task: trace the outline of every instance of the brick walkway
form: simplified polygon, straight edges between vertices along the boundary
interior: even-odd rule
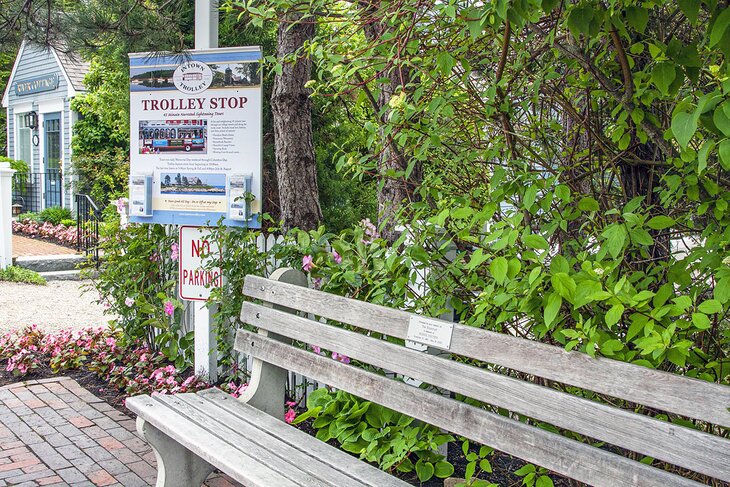
[[[21,382],[0,387],[0,486],[117,486],[129,487],[154,485],[156,476],[155,457],[147,443],[138,437],[135,431],[135,421],[93,395],[72,379],[60,377],[45,380]],[[206,481],[208,487],[229,487],[235,485],[223,477],[215,476]]]
[[[30,238],[17,234],[13,234],[12,238],[13,252],[13,258],[18,257],[56,255],[76,254],[75,250],[70,248],[35,239]]]

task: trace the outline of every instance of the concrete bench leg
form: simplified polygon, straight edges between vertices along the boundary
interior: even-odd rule
[[[156,457],[158,470],[156,487],[200,487],[209,475],[215,468],[207,462],[194,454],[150,424],[137,417],[137,430],[151,445]]]

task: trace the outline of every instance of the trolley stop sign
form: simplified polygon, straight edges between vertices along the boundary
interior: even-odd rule
[[[205,227],[187,226],[181,226],[179,230],[179,294],[181,299],[205,301],[209,298],[211,289],[221,287],[222,283],[221,266],[210,268],[209,264],[212,259],[220,261],[221,256],[217,243],[212,237],[210,230]]]

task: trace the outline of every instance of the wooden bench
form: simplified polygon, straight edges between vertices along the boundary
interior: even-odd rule
[[[240,401],[218,390],[172,396],[138,396],[127,400],[127,406],[138,415],[138,431],[152,444],[158,459],[158,486],[199,486],[215,467],[248,486],[324,485],[376,487],[407,484],[284,423],[284,392],[287,370],[306,376],[590,485],[607,486],[678,486],[703,485],[689,478],[635,460],[615,452],[634,452],[635,459],[646,456],[730,483],[730,440],[725,437],[730,426],[730,387],[684,377],[621,362],[599,358],[524,339],[419,316],[306,288],[303,274],[291,269],[277,271],[271,280],[248,275],[243,294],[269,304],[244,303],[241,320],[259,328],[259,334],[239,330],[235,349],[255,357],[250,385]],[[479,401],[490,406],[478,407],[310,352],[303,343],[339,352],[357,360]],[[442,355],[424,353],[367,335],[375,334],[407,339],[409,329],[424,341],[441,343]],[[711,434],[631,411],[638,405],[714,426]],[[543,378],[542,383],[558,382],[613,398],[614,407],[536,384],[535,377]],[[613,446],[599,448],[534,425],[539,422],[552,424],[553,430],[573,432]],[[520,372],[510,376],[452,360],[453,354]],[[322,318],[359,328],[362,333],[324,323]],[[510,411],[509,415],[497,414],[496,408]]]

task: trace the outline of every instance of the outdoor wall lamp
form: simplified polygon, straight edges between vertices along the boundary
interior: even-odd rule
[[[33,111],[30,111],[24,115],[24,120],[26,127],[31,129],[32,130],[36,129],[38,126],[38,116],[37,112]]]

